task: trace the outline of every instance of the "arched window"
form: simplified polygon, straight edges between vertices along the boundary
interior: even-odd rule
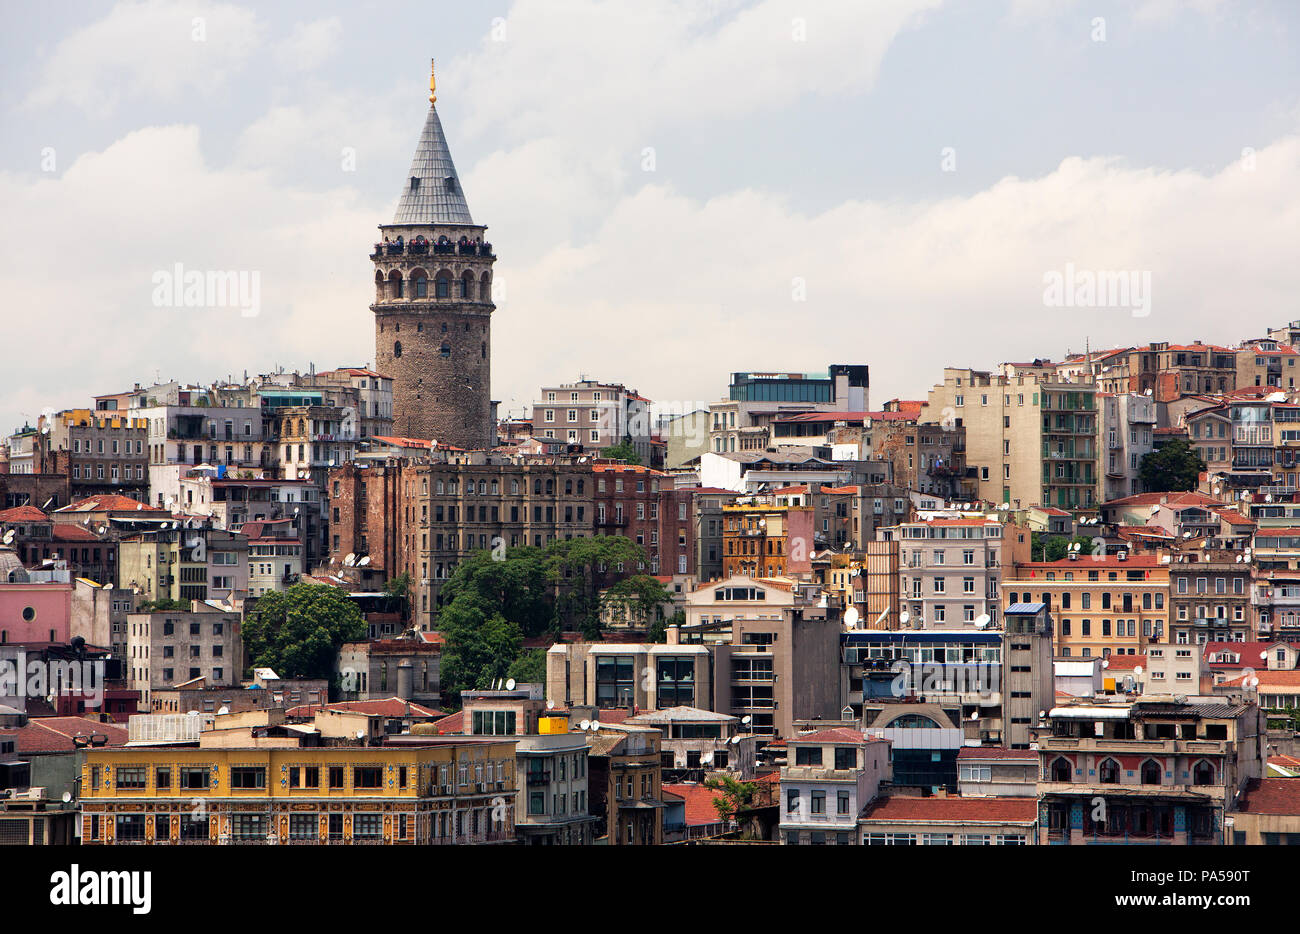
[[[480,278],[479,300],[485,302],[491,301],[492,295],[490,278],[488,273],[484,272]]]
[[[375,274],[376,300],[377,302],[385,300],[385,279],[383,273],[377,270]]]
[[[898,716],[888,724],[889,728],[898,729],[938,728],[938,724],[930,718],[922,715],[914,714]]]
[[[451,348],[449,344],[443,343],[440,348],[440,356],[446,358],[451,357]]]
[[[1107,758],[1101,762],[1098,768],[1098,774],[1100,783],[1107,784],[1118,784],[1120,779],[1120,768],[1117,762],[1113,759]]]
[[[442,270],[437,274],[436,283],[435,297],[439,299],[451,298],[451,274],[446,270]]]
[[[471,299],[473,275],[467,272],[459,281],[459,290],[458,297],[466,300]]]
[[[1158,762],[1152,759],[1147,759],[1142,763],[1140,773],[1141,779],[1141,783],[1145,785],[1159,785],[1162,781],[1162,770]]]
[[[1197,762],[1193,770],[1193,785],[1210,785],[1215,783],[1215,769],[1213,764],[1207,760],[1202,759]]]
[[[411,277],[413,284],[413,298],[427,298],[428,294],[428,287],[427,274],[421,269],[417,269],[411,273]]]
[[[400,358],[402,354],[402,346],[400,341],[395,342],[393,352],[395,358]]]
[[[404,297],[404,281],[400,271],[394,270],[389,273],[388,280],[388,299],[399,299]]]
[[[1050,773],[1052,782],[1068,782],[1072,781],[1073,771],[1072,765],[1070,761],[1064,757],[1058,757],[1052,763]]]

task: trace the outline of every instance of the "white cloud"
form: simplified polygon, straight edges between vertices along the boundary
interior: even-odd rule
[[[281,66],[290,70],[307,71],[317,68],[336,53],[343,35],[343,25],[341,19],[336,16],[305,23],[296,24],[291,33],[276,49],[277,58]]]
[[[228,4],[194,0],[173,3],[165,0],[120,0],[106,16],[63,38],[52,51],[24,103],[33,109],[66,102],[84,111],[102,114],[113,111],[123,97],[175,101],[194,91],[207,93],[222,86],[228,77],[240,69],[262,42],[264,29],[253,12]]]

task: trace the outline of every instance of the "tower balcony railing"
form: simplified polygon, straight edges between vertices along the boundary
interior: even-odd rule
[[[458,242],[444,236],[435,241],[431,241],[421,238],[409,241],[384,241],[376,244],[370,259],[378,259],[382,256],[421,255],[430,254],[494,257],[491,244],[477,239],[471,240],[463,237]]]

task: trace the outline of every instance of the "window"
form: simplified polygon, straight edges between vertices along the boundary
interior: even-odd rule
[[[187,790],[206,789],[210,787],[210,773],[208,769],[200,767],[189,767],[180,769],[180,787]]]
[[[146,788],[147,772],[147,767],[120,767],[116,769],[115,784],[119,790],[142,790]]]
[[[231,789],[264,789],[266,785],[266,771],[264,767],[231,767]]]
[[[822,747],[796,747],[796,766],[821,766],[823,761],[822,752]]]

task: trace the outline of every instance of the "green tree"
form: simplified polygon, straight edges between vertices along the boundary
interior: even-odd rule
[[[242,634],[250,667],[271,667],[283,678],[329,678],[333,674],[339,648],[346,642],[363,640],[366,636],[366,626],[359,610],[343,591],[328,585],[298,583],[283,592],[273,592],[260,597],[244,623]]]
[[[546,684],[546,651],[540,648],[526,649],[510,666],[505,677],[514,679],[517,683],[537,683]]]
[[[600,451],[600,455],[605,458],[622,460],[631,465],[641,465],[642,461],[630,439],[625,439],[618,444],[607,447]]]
[[[549,634],[554,641],[565,627],[578,627],[588,638],[599,639],[599,586],[620,567],[634,567],[646,559],[643,550],[621,535],[557,541],[543,547],[520,547],[503,551],[478,551],[460,563],[442,590],[436,625],[444,640],[440,684],[444,697],[454,704],[463,690],[485,687],[494,679],[514,677],[517,681],[538,680],[544,675],[544,652],[523,652],[523,639]]]
[[[137,611],[142,613],[161,612],[188,612],[192,608],[189,601],[179,601],[164,597],[157,600],[141,602]]]
[[[1146,489],[1151,492],[1190,491],[1196,488],[1200,474],[1207,467],[1186,439],[1177,438],[1168,442],[1160,449],[1144,455],[1139,466],[1139,476]]]
[[[737,818],[740,813],[750,808],[758,786],[756,782],[742,782],[724,773],[705,780],[704,785],[718,793],[714,795],[713,804],[720,819],[725,822]]]
[[[510,668],[519,658],[524,637],[519,626],[478,603],[473,597],[466,596],[458,599],[444,609],[439,618],[439,630],[445,641],[440,670],[440,686],[443,698],[451,704],[458,704],[464,690],[486,688],[494,679],[510,677]]]
[[[657,608],[672,604],[674,594],[666,588],[652,575],[636,574],[619,581],[605,590],[602,596],[602,605],[605,610],[626,615],[633,628],[648,628],[649,624],[659,621],[660,615]]]
[[[403,573],[387,581],[383,589],[387,599],[387,606],[388,612],[401,612],[405,618],[408,604],[410,585],[410,576],[408,572]]]

